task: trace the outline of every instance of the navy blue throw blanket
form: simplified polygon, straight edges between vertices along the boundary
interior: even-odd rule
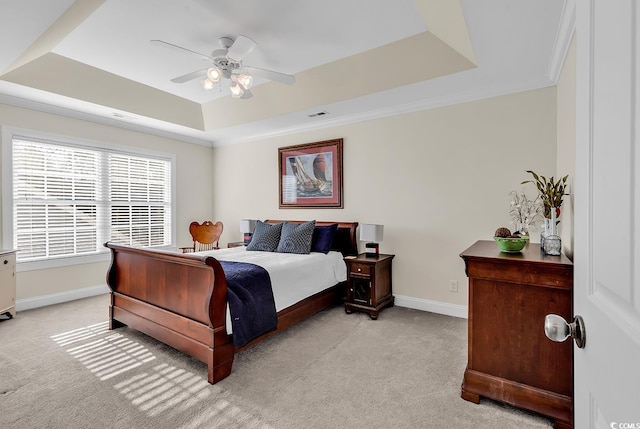
[[[233,332],[233,340],[236,348],[242,347],[260,335],[273,330],[277,328],[277,318],[272,288],[269,274],[264,268],[250,263],[223,261],[219,261],[224,271],[227,282],[227,293]]]

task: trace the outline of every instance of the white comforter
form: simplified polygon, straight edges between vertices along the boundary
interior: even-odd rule
[[[247,251],[244,246],[198,253],[205,255],[210,255],[221,261],[230,261],[251,263],[265,268],[270,275],[275,302],[276,312],[286,308],[316,293],[326,289],[340,282],[346,281],[346,266],[341,253],[332,251],[327,254],[313,252],[307,255],[303,255],[271,252]]]

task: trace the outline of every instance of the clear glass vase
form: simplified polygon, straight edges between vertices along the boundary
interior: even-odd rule
[[[540,244],[540,248],[542,252],[548,255],[561,255],[561,238],[557,235],[556,214],[555,209],[552,208],[551,213],[551,218],[544,218],[544,228],[541,233]]]

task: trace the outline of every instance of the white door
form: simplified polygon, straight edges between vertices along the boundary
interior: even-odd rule
[[[640,149],[638,143],[640,132],[640,27],[640,5],[634,0],[577,0],[576,8],[577,62],[577,125],[575,194],[574,287],[574,313],[583,316],[586,329],[586,348],[574,348],[575,368],[575,429],[640,429]]]

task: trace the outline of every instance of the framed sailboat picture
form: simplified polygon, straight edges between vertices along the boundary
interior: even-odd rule
[[[279,148],[279,208],[343,208],[343,189],[342,156],[343,139],[330,140],[287,147]]]

